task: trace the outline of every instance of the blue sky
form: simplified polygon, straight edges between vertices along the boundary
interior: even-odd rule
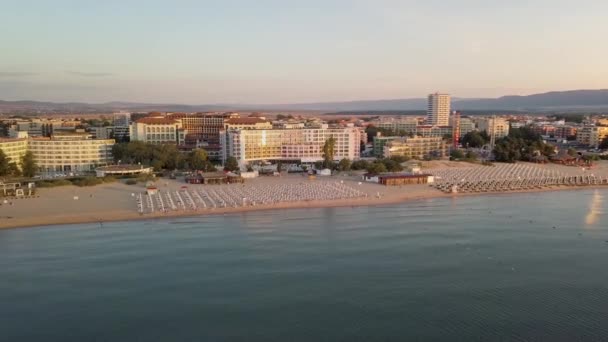
[[[490,97],[511,94],[527,94],[552,90],[608,88],[608,20],[608,1],[519,0],[503,1],[488,0],[366,1],[263,1],[139,1],[133,0],[75,1],[59,0],[49,1],[3,0],[0,18],[0,99],[23,99],[102,102],[111,100],[200,104],[207,103],[281,103],[419,97],[433,91],[447,92],[460,97]]]

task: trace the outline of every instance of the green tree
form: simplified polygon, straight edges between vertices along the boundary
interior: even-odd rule
[[[151,157],[152,163],[158,165],[162,168],[169,169],[176,169],[180,163],[180,161],[183,157],[176,145],[172,144],[161,144],[159,145],[151,145]]]
[[[224,170],[229,171],[235,171],[240,169],[237,159],[233,156],[231,156],[227,158],[224,166]]]
[[[608,149],[608,136],[606,136],[601,142],[598,147],[602,149]]]
[[[14,176],[21,176],[21,171],[18,166],[17,163],[13,162],[10,162],[8,168],[9,166],[9,170],[8,174]]]
[[[333,163],[334,158],[335,154],[335,145],[336,141],[334,137],[332,136],[326,140],[322,149],[323,153],[324,163],[324,167],[330,167]]]
[[[391,156],[390,159],[400,164],[405,162],[411,159],[409,156],[401,155],[393,155],[395,156]]]
[[[450,153],[450,158],[456,160],[462,159],[466,156],[465,155],[462,150],[458,149],[453,149]]]
[[[0,176],[5,176],[9,175],[10,169],[9,164],[9,160],[4,151],[0,149]]]
[[[36,174],[37,168],[38,168],[32,152],[31,151],[27,151],[22,158],[21,163],[23,176],[28,177],[32,177]]]
[[[207,152],[203,149],[195,149],[190,152],[188,159],[188,163],[191,169],[197,170],[201,170],[205,171],[205,169],[208,169],[208,156]]]
[[[386,167],[383,163],[379,162],[372,162],[374,163],[369,164],[367,168],[367,171],[370,173],[382,173],[387,172],[387,168]]]
[[[394,160],[389,158],[385,158],[377,161],[376,162],[384,165],[385,169],[389,172],[398,172],[403,170],[403,168],[400,163],[399,163]]]
[[[572,148],[568,148],[567,153],[570,156],[576,156],[577,154],[577,153],[576,149]]]
[[[490,140],[485,131],[481,132],[481,133],[477,131],[471,131],[464,135],[461,141],[462,146],[476,148],[480,148],[487,144]]]
[[[352,161],[351,168],[353,170],[366,170],[369,166],[369,162],[365,160],[357,160],[353,162]]]
[[[465,155],[465,159],[470,161],[474,161],[478,159],[478,154],[472,151],[467,151]]]
[[[337,168],[341,171],[349,171],[351,168],[351,161],[347,158],[345,158],[339,161]]]
[[[372,125],[368,125],[365,130],[365,131],[367,135],[367,141],[373,141],[373,138],[377,136],[378,128]]]

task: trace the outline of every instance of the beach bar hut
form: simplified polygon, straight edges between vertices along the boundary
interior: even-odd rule
[[[405,185],[424,184],[433,183],[433,176],[428,174],[383,174],[378,176],[378,183],[387,186],[400,186]]]

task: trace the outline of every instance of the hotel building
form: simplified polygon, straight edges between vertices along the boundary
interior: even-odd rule
[[[577,142],[580,144],[586,145],[594,147],[598,146],[608,135],[608,127],[598,126],[583,126],[577,130],[576,137]]]
[[[447,146],[444,140],[439,137],[416,137],[414,138],[400,138],[389,141],[384,147],[384,151],[383,156],[387,158],[394,156],[405,156],[417,159],[422,159],[427,156],[445,157],[447,153]]]
[[[92,171],[97,167],[109,164],[113,161],[112,148],[115,142],[114,139],[90,139],[90,135],[68,135],[64,136],[58,135],[54,135],[50,137],[29,138],[28,143],[28,148],[33,154],[36,162],[40,170],[49,172]]]
[[[0,149],[8,156],[10,161],[16,163],[20,168],[21,158],[27,151],[31,151],[40,171],[54,172],[77,171],[92,171],[96,166],[105,165],[112,162],[113,158],[112,153],[112,148],[115,142],[114,139],[91,139],[89,134],[70,134],[68,135],[53,135],[49,137],[16,138],[0,139]]]
[[[25,138],[0,138],[0,150],[4,152],[8,159],[10,163],[15,162],[20,168],[21,160],[22,156],[26,153],[28,146],[28,140]]]
[[[423,125],[419,125],[416,130],[416,135],[422,137],[437,137],[452,136],[452,126],[439,126]]]
[[[401,119],[384,120],[373,123],[373,125],[379,128],[384,129],[390,130],[396,133],[402,132],[406,134],[416,134],[418,124],[418,120],[415,118],[399,118]]]
[[[502,138],[508,136],[509,132],[509,128],[510,126],[508,121],[502,118],[491,117],[493,118],[479,118],[477,125],[479,131],[486,131],[490,137],[493,133],[496,139]]]
[[[253,161],[263,161],[278,160],[308,162],[314,162],[323,160],[322,147],[330,137],[335,137],[335,151],[334,160],[340,160],[346,158],[351,160],[358,159],[360,155],[360,149],[361,133],[359,129],[354,127],[336,128],[330,128],[325,125],[321,128],[287,129],[229,129],[221,132],[222,152],[222,160],[225,161],[227,157],[234,156],[242,167]]]
[[[475,130],[476,129],[476,125],[475,124],[470,118],[466,117],[461,117],[460,120],[460,133],[459,137],[461,138],[465,136],[466,134]]]
[[[176,119],[161,117],[148,117],[142,118],[132,123],[131,134],[131,141],[141,141],[149,143],[154,143],[158,144],[163,143],[170,143],[179,144],[180,137],[184,138],[182,132],[181,136],[179,131],[182,127],[181,121]]]
[[[435,93],[428,95],[427,118],[426,123],[427,125],[442,126],[449,126],[449,121],[451,106],[451,100],[450,95],[446,94]]]

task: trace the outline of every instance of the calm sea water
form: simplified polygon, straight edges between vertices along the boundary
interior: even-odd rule
[[[427,341],[549,341],[608,340],[608,190],[590,190],[426,200],[385,207],[288,210],[152,221],[77,225],[0,231],[0,341]]]

